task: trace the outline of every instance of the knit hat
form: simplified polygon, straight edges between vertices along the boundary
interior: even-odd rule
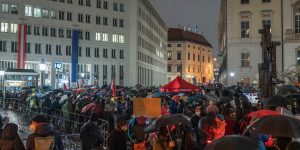
[[[215,114],[219,114],[219,110],[218,107],[214,106],[215,105],[211,105],[209,106],[208,106],[206,110],[206,114],[208,114],[210,112],[214,112]]]
[[[120,126],[118,127],[123,126],[128,124],[128,123],[125,118],[121,117],[117,119],[117,126]]]
[[[42,115],[38,115],[31,120],[37,123],[46,123],[46,118]]]

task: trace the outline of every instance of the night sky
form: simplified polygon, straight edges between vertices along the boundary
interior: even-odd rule
[[[179,25],[188,27],[186,29],[190,26],[191,29],[195,30],[195,26],[199,27],[198,31],[203,34],[206,39],[213,45],[214,50],[214,54],[216,54],[218,50],[218,45],[217,34],[219,14],[220,4],[220,0],[149,0],[153,6],[170,28],[171,27],[178,28]]]

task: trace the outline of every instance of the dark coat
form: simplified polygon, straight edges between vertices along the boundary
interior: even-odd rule
[[[193,128],[197,129],[199,125],[199,123],[201,116],[200,118],[201,114],[200,116],[194,115],[191,119],[191,121]]]
[[[59,150],[63,150],[64,148],[63,142],[59,134],[52,129],[48,124],[42,124],[38,126],[37,125],[35,132],[29,135],[26,142],[26,150],[34,150],[35,148],[35,137],[42,137],[53,136],[55,140],[55,147],[59,148],[57,149]]]
[[[0,141],[0,149],[3,150],[25,150],[24,144],[23,143],[18,133],[17,134],[18,129],[18,127],[17,125],[12,123],[8,123],[4,128],[2,135],[2,139]]]
[[[178,108],[175,101],[173,99],[171,102],[170,108],[169,106],[170,112],[172,114],[177,114],[177,110]]]
[[[91,150],[93,148],[99,148],[102,143],[104,142],[104,138],[101,132],[101,129],[93,122],[88,122],[88,123],[84,125],[81,129],[80,135],[80,139],[82,142],[82,149],[85,150]]]
[[[52,103],[51,108],[53,113],[54,111],[54,114],[60,114],[60,110],[59,112],[60,108],[59,102],[60,101],[56,100]]]
[[[127,136],[125,132],[118,128],[115,128],[115,129],[111,134],[109,138],[109,150],[127,150],[127,143],[126,145],[127,140]]]
[[[104,111],[103,114],[103,120],[105,120],[109,122],[109,131],[111,132],[114,128],[114,118],[113,111]]]

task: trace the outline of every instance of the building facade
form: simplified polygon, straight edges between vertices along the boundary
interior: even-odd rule
[[[0,25],[0,70],[4,70],[8,68],[17,68],[20,45],[25,49],[25,65],[24,69],[33,69],[39,73],[39,65],[43,59],[46,63],[45,78],[45,84],[54,87],[63,87],[63,83],[67,83],[74,69],[72,71],[72,57],[74,57],[74,38],[73,31],[77,31],[79,39],[77,53],[78,51],[78,62],[75,75],[79,83],[83,78],[86,84],[93,85],[105,85],[111,82],[113,75],[117,85],[128,86],[133,86],[138,83],[146,86],[150,86],[159,83],[163,84],[166,83],[166,66],[167,26],[155,10],[151,5],[148,0],[129,0],[131,1],[117,0],[112,1],[104,0],[30,0],[26,1],[12,0],[1,0]],[[20,36],[19,25],[26,25],[25,36],[26,42],[24,45],[20,44],[23,40]],[[59,69],[54,68],[56,63],[61,63],[63,68]]]
[[[218,60],[221,65],[219,70],[220,78],[220,82],[228,86],[237,84],[237,82],[242,82],[245,84],[251,84],[257,80],[258,68],[258,64],[262,62],[262,49],[260,45],[261,39],[261,35],[258,31],[263,28],[264,25],[271,25],[272,41],[282,42],[282,22],[281,18],[282,12],[282,0],[222,0],[220,10],[218,34],[219,45]],[[282,72],[283,67],[282,58],[283,50],[282,46],[277,46],[276,66],[278,72]]]
[[[168,32],[168,65],[167,69],[168,73],[168,81],[172,80],[178,76],[181,76],[187,81],[194,84],[213,81],[214,76],[213,73],[213,49],[211,45],[202,35],[188,31],[183,30],[185,29],[174,28],[170,28]]]

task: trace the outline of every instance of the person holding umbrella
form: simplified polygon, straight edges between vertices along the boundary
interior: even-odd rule
[[[127,150],[127,143],[126,145],[127,139],[128,139],[125,131],[126,131],[128,127],[128,122],[124,119],[126,118],[121,117],[117,119],[117,124],[115,128],[111,134],[108,140],[109,142],[109,150]]]
[[[170,132],[168,128],[165,126],[163,127],[161,127],[157,136],[158,136],[152,150],[173,150],[173,148],[175,145],[174,141],[171,141],[169,133]]]

